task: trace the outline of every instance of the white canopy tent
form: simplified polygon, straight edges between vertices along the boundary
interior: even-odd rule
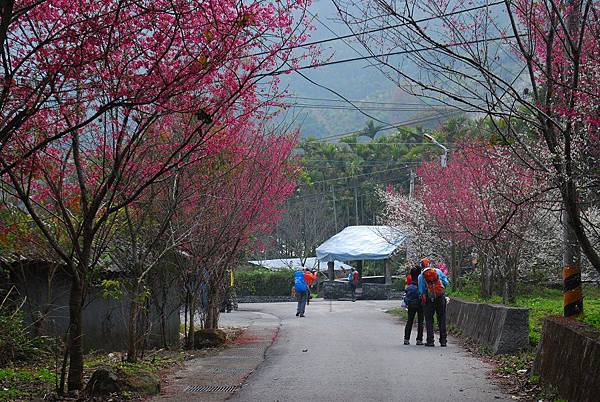
[[[260,260],[248,261],[250,264],[263,267],[272,270],[277,270],[288,269],[297,270],[302,268],[302,266],[300,258],[289,258],[287,259],[280,259]],[[327,270],[327,264],[319,264],[316,257],[307,257],[304,266],[313,269],[318,269],[321,271]],[[336,271],[347,270],[352,270],[352,266],[343,263],[339,261],[335,261],[334,268]]]
[[[406,236],[396,229],[389,226],[348,226],[340,232],[329,239],[319,246],[316,250],[317,259],[321,261],[343,261],[366,260],[378,260],[387,259],[404,243]]]
[[[338,261],[361,261],[360,268],[363,260],[385,260],[384,268],[385,284],[391,284],[391,268],[389,264],[389,258],[403,245],[406,240],[406,235],[401,232],[397,229],[390,226],[348,226],[340,232],[327,240],[316,249],[316,255],[318,260],[328,262],[330,280],[334,278],[332,266]]]

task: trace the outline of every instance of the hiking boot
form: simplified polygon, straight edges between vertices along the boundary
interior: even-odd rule
[[[405,339],[404,341],[404,345],[409,345],[410,344],[409,340]]]
[[[300,314],[299,317],[305,317],[305,315],[304,314]]]
[[[300,314],[298,311],[296,314],[296,316],[297,318]]]
[[[440,346],[442,347],[446,347],[447,345],[446,341],[441,342],[440,340]]]
[[[417,340],[416,345],[423,345],[423,342],[421,340]]]
[[[433,347],[435,346],[434,343],[425,343],[424,345],[427,347]]]

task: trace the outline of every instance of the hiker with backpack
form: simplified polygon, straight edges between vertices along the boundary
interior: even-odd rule
[[[296,297],[298,301],[296,317],[305,317],[305,309],[308,297],[308,287],[305,279],[303,269],[298,271],[294,272],[294,288]]]
[[[310,288],[312,284],[316,279],[317,281],[317,274],[313,271],[311,271],[307,266],[304,270],[304,279],[307,285],[307,303],[306,303],[308,306],[312,297],[311,295]]]
[[[427,266],[418,277],[418,287],[424,311],[427,336],[425,346],[434,347],[434,332],[433,319],[435,314],[437,318],[439,329],[439,340],[440,346],[445,347],[447,342],[446,321],[446,305],[445,288],[449,283],[447,277],[441,270],[431,266]]]
[[[422,345],[423,335],[423,308],[421,304],[420,296],[417,284],[420,271],[419,267],[413,267],[410,272],[409,276],[411,277],[410,283],[406,286],[405,291],[404,302],[408,310],[408,317],[405,328],[404,345],[410,345],[410,337],[415,316],[417,314],[417,330],[416,345]]]

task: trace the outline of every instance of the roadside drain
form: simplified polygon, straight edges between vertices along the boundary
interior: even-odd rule
[[[188,386],[184,392],[191,393],[232,393],[238,390],[240,386],[234,385],[219,386],[211,385],[202,385],[198,386]]]

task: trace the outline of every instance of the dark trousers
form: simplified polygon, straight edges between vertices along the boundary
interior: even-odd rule
[[[299,314],[304,314],[305,312],[305,308],[308,297],[308,291],[301,292],[297,291],[296,293],[296,297],[298,301],[297,312]]]
[[[352,300],[356,300],[356,285],[352,282],[351,281],[350,286],[352,296]]]
[[[412,330],[415,315],[417,315],[417,334],[416,341],[423,341],[423,308],[420,304],[415,306],[408,305],[408,317],[405,328],[405,334],[404,339],[409,341]]]
[[[427,334],[427,344],[433,344],[434,340],[434,329],[433,322],[434,314],[436,315],[439,327],[439,339],[440,343],[446,343],[447,336],[446,327],[446,301],[445,296],[439,296],[432,300],[428,297],[424,307],[424,311]]]

